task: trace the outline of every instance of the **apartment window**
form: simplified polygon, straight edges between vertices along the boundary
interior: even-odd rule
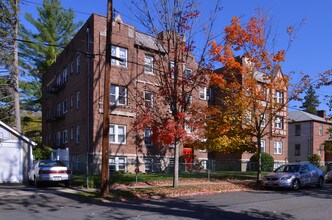
[[[68,71],[67,67],[66,67],[63,72],[63,81],[65,84],[68,80]]]
[[[60,75],[57,75],[56,82],[58,86],[62,85],[63,83],[63,79],[62,74],[58,74]]]
[[[66,98],[63,102],[63,113],[67,113],[68,109],[68,101]]]
[[[296,124],[295,127],[295,136],[300,136],[301,134],[301,124]]]
[[[59,130],[56,134],[56,145],[59,146],[61,145],[61,133]]]
[[[74,97],[75,96],[71,95],[70,100],[70,107],[72,108],[74,104],[73,105],[74,101]]]
[[[261,114],[261,127],[265,127],[266,125],[266,118],[265,114]]]
[[[323,134],[323,125],[321,123],[319,126],[319,135],[322,136]]]
[[[111,59],[111,63],[115,65],[126,67],[127,67],[127,49],[125,48],[120,47],[112,45],[111,53],[112,57],[116,57],[121,59],[122,60],[115,59]]]
[[[57,116],[61,116],[62,114],[62,108],[63,108],[61,103],[58,103],[57,106]]]
[[[63,133],[63,138],[62,139],[64,144],[68,143],[68,130],[64,130]]]
[[[278,141],[274,142],[274,154],[282,154],[282,142]]]
[[[117,125],[113,124],[109,126],[111,127],[110,128],[109,133],[110,143],[119,144],[125,144],[126,142],[126,126],[122,125]]]
[[[72,127],[70,130],[70,140],[73,140],[74,138],[74,129]]]
[[[266,152],[266,141],[264,140],[259,141],[261,142],[261,152]]]
[[[174,61],[170,61],[169,67],[170,69],[170,76],[173,80],[174,78],[174,73],[175,75],[174,70],[175,65]]]
[[[80,94],[79,90],[76,94],[76,110],[78,110],[80,105]]]
[[[266,101],[267,99],[267,94],[268,96],[267,92],[267,89],[264,87],[262,87],[262,92],[263,100]]]
[[[300,156],[301,154],[301,145],[299,144],[295,144],[295,156]]]
[[[186,95],[185,97],[185,101],[186,103],[184,104],[192,104],[192,96],[190,95]]]
[[[245,123],[250,124],[251,122],[252,117],[252,113],[250,111],[246,111],[245,114]]]
[[[123,86],[113,85],[111,85],[110,92],[110,100],[111,104],[116,105],[126,105],[127,103],[127,88]]]
[[[144,142],[146,146],[152,146],[153,144],[151,138],[152,133],[151,129],[147,128],[145,128],[144,131]]]
[[[192,75],[192,70],[188,68],[186,68],[184,72],[184,78],[186,79],[190,79]]]
[[[154,74],[153,73],[153,56],[149,55],[145,55],[145,65],[144,69],[146,73]]]
[[[80,68],[80,55],[78,55],[76,59],[76,74],[79,74]]]
[[[201,88],[199,90],[199,98],[203,100],[209,100],[210,96],[210,89],[209,89],[205,87]]]
[[[277,116],[275,119],[275,128],[279,129],[283,129],[283,117]]]
[[[80,143],[80,126],[76,126],[76,143]]]
[[[127,170],[127,161],[125,157],[114,157],[109,159],[109,171],[112,173],[119,171],[123,171],[126,172]]]
[[[148,108],[153,108],[153,93],[148,91],[145,91],[144,93],[144,97],[145,107]]]
[[[284,103],[284,99],[283,101],[284,97],[284,93],[280,91],[276,91],[276,102],[279,103]]]
[[[72,75],[74,72],[74,61],[72,61],[70,65],[70,74]]]

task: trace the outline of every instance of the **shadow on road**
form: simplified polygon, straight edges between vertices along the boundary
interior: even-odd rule
[[[44,187],[37,189],[25,186],[6,186],[0,185],[0,211],[18,211],[37,214],[40,212],[61,212],[65,206],[67,210],[79,210],[82,215],[84,215],[83,219],[87,219],[99,217],[103,219],[125,219],[129,218],[150,219],[154,219],[158,217],[167,218],[176,218],[209,219],[295,219],[292,215],[285,213],[276,213],[252,209],[239,213],[226,210],[225,208],[214,203],[199,202],[198,200],[194,201],[187,198],[170,199],[150,200],[134,200],[121,202],[92,200],[87,199],[77,191],[66,189],[62,187]],[[84,210],[87,207],[96,211],[92,214]]]

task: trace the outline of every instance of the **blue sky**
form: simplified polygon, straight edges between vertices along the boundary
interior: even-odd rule
[[[332,68],[331,66],[332,38],[331,36],[332,32],[331,24],[332,20],[332,1],[328,0],[223,0],[222,5],[223,9],[219,12],[215,27],[215,33],[222,33],[223,28],[230,23],[232,16],[239,16],[245,20],[256,14],[255,9],[260,8],[270,16],[273,20],[273,28],[277,30],[280,48],[278,49],[284,49],[287,45],[286,27],[299,24],[304,19],[305,23],[297,35],[291,47],[286,56],[286,60],[282,67],[285,74],[294,71],[298,73],[302,71],[314,77],[319,73]],[[107,0],[61,0],[62,4],[65,8],[72,8],[76,12],[77,20],[86,21],[92,12],[106,16],[107,4]],[[114,7],[121,15],[124,22],[137,26],[139,31],[145,31],[139,25],[130,11],[127,6],[130,5],[130,0],[113,0]],[[43,0],[21,0],[21,22],[25,24],[23,17],[24,13],[29,12],[36,16],[36,6],[41,4]],[[206,15],[210,10],[215,0],[201,0],[200,10]],[[321,98],[325,95],[332,95],[332,90],[329,88],[322,88],[315,91]],[[290,104],[290,111],[296,111],[301,104],[295,102]],[[319,109],[329,110],[322,99]]]

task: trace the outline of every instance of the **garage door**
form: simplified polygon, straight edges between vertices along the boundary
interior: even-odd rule
[[[23,178],[22,165],[22,154],[21,145],[17,143],[7,143],[3,142],[1,143],[0,144],[0,183],[17,183],[22,182]]]

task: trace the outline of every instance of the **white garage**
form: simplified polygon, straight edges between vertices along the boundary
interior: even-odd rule
[[[12,128],[0,121],[0,183],[21,183],[26,182],[26,180],[28,169],[32,162],[32,146],[36,145],[35,143]]]

